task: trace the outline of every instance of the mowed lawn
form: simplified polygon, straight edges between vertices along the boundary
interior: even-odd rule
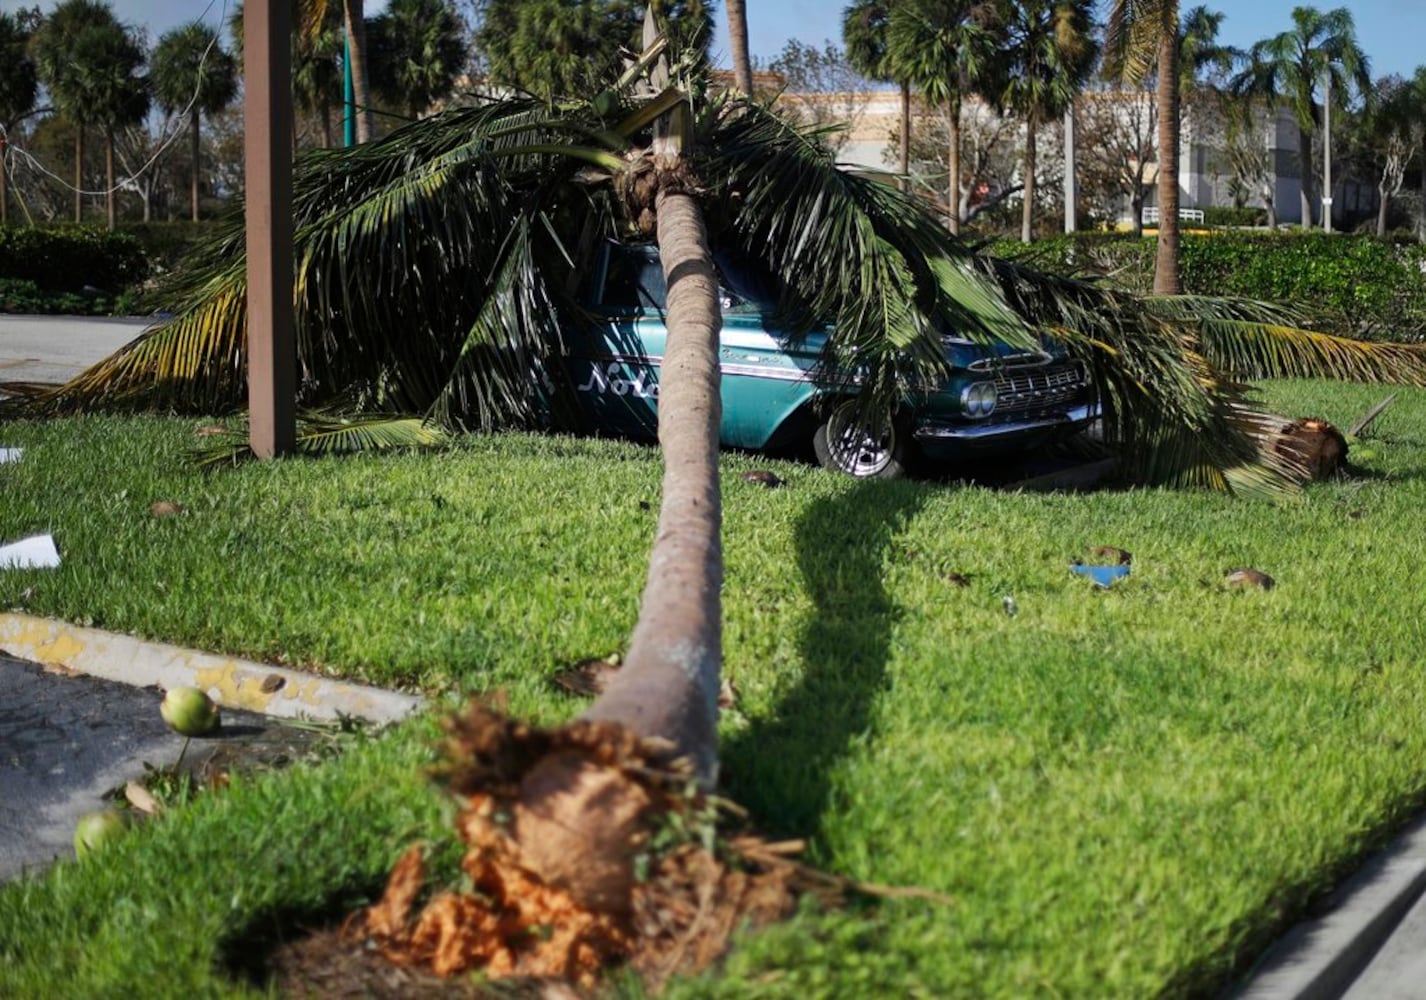
[[[815,864],[865,881],[932,888],[954,903],[889,900],[828,913],[811,906],[788,924],[746,937],[719,972],[673,985],[675,996],[1211,996],[1242,971],[1282,928],[1420,805],[1426,784],[1426,684],[1421,664],[1426,576],[1426,392],[1404,390],[1359,446],[1361,473],[1283,502],[1141,488],[1085,494],[1018,494],[940,482],[866,483],[743,454],[725,456],[725,669],[738,694],[723,726],[723,784],[767,832],[809,837]],[[65,560],[60,570],[0,572],[0,607],[442,695],[502,690],[515,713],[555,722],[581,707],[549,682],[571,662],[620,650],[632,627],[659,500],[657,452],[626,443],[523,435],[469,438],[442,452],[292,461],[197,472],[185,459],[201,420],[93,418],[0,425],[0,446],[24,446],[24,462],[0,467],[0,537],[53,531]],[[274,935],[361,902],[412,838],[449,841],[450,809],[420,775],[435,728],[425,717],[374,739],[336,760],[246,782],[146,828],[100,857],[0,889],[0,995],[223,995],[262,990],[261,980],[234,974]],[[1350,424],[1387,390],[1295,381],[1268,387],[1274,410]],[[1133,552],[1132,574],[1106,591],[1069,572],[1070,562],[1102,544]],[[1224,573],[1248,565],[1273,576],[1273,590],[1231,590]],[[790,484],[772,491],[738,478],[748,468],[772,468]],[[155,519],[147,510],[158,499],[183,503],[185,514]]]

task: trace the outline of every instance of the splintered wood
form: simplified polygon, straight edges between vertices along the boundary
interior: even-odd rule
[[[556,730],[538,730],[475,706],[447,724],[446,762],[437,776],[465,801],[456,826],[465,848],[462,863],[470,891],[439,891],[418,906],[427,886],[422,846],[411,846],[392,869],[382,900],[349,918],[342,936],[375,948],[396,965],[424,967],[443,977],[478,969],[488,978],[561,979],[587,990],[607,968],[632,967],[652,988],[674,973],[704,968],[723,954],[736,927],[776,920],[790,913],[799,892],[810,888],[824,895],[835,880],[805,878],[807,872],[773,846],[749,837],[711,853],[701,838],[655,838],[678,815],[684,830],[712,820],[706,800],[685,771],[660,757],[659,750],[615,726],[581,722]]]

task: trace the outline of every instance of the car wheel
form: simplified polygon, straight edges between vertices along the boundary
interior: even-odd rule
[[[813,448],[820,466],[860,478],[899,478],[905,474],[909,447],[909,436],[903,423],[891,417],[883,419],[879,428],[869,430],[857,420],[858,413],[856,401],[846,401],[836,406],[824,422],[817,427],[813,436]]]

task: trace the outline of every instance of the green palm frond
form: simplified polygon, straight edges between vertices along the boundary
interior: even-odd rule
[[[1160,316],[1196,327],[1201,351],[1215,366],[1244,378],[1299,377],[1327,377],[1354,381],[1426,387],[1426,345],[1354,340],[1299,327],[1293,316],[1265,303],[1200,296],[1156,296],[1145,300],[1145,307]]]
[[[1254,492],[1286,492],[1303,478],[1303,470],[1270,445],[1279,420],[1253,406],[1249,387],[1226,376],[1199,351],[1193,326],[1156,312],[1142,299],[1111,291],[1098,284],[1040,273],[1006,260],[986,257],[981,264],[996,277],[1016,310],[1055,334],[1088,368],[1102,406],[1105,442],[1122,456],[1123,469],[1131,480],[1153,484],[1186,485]]]
[[[315,456],[359,452],[424,449],[439,447],[449,443],[451,437],[442,429],[419,417],[379,415],[356,417],[317,411],[308,411],[299,415],[297,423],[296,453]],[[192,458],[202,467],[234,462],[252,457],[247,424],[245,419],[240,425],[210,439],[209,443],[193,451]]]
[[[970,265],[971,253],[915,202],[869,176],[840,169],[810,129],[791,124],[765,107],[739,103],[705,124],[697,148],[697,170],[713,201],[707,216],[731,221],[726,229],[711,232],[714,245],[731,242],[777,275],[787,297],[782,309],[795,326],[830,326],[831,334],[821,376],[832,380],[855,371],[865,409],[886,411],[909,386],[942,377],[946,363],[939,335],[950,331],[985,342],[996,337],[1029,346],[1034,341],[1029,327],[1007,304],[995,284]]]

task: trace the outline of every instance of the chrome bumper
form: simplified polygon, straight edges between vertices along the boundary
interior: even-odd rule
[[[1089,423],[1101,415],[1101,408],[1097,401],[1072,407],[1064,412],[1044,417],[998,423],[955,424],[936,422],[923,424],[913,429],[913,437],[918,441],[932,446],[939,444],[988,442],[1002,438],[1017,438],[1042,432],[1069,430]]]

